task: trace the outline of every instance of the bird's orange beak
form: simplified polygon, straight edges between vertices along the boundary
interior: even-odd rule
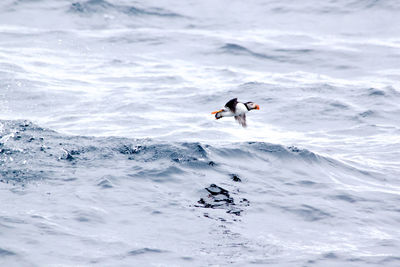
[[[255,109],[260,110],[259,104],[258,106],[257,104]]]
[[[220,110],[216,111],[215,111],[210,114],[215,114],[223,111],[223,109]]]

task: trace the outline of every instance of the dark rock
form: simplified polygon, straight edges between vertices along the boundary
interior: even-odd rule
[[[225,189],[214,184],[209,185],[211,186],[205,188],[207,195],[201,198],[197,203],[201,205],[196,205],[196,207],[210,208],[215,209],[226,209],[226,212],[232,214],[239,216],[243,210],[240,208],[244,206],[249,206],[249,201],[246,199],[241,199],[238,204],[236,204],[233,197],[231,197],[229,191]]]
[[[241,180],[239,176],[235,174],[230,174],[231,179],[236,182],[241,182]]]

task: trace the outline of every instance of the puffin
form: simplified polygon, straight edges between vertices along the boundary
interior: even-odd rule
[[[248,102],[244,103],[240,102],[238,102],[236,98],[230,100],[226,103],[224,108],[217,111],[212,112],[211,114],[215,114],[215,118],[217,119],[221,119],[223,117],[230,117],[234,116],[235,120],[243,127],[247,127],[246,120],[246,113],[254,109],[258,110],[260,109],[259,105],[258,105],[253,102]]]

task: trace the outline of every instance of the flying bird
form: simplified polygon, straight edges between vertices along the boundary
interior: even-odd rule
[[[230,117],[234,116],[235,120],[244,127],[248,126],[247,125],[246,122],[246,113],[250,111],[251,110],[255,109],[259,110],[260,109],[259,105],[256,104],[252,102],[248,102],[244,103],[240,102],[237,101],[237,98],[233,98],[235,99],[232,99],[226,103],[224,108],[217,111],[212,112],[211,114],[215,114],[215,119],[219,119],[223,117]]]

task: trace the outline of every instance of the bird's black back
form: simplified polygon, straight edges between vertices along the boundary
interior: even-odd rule
[[[238,104],[237,98],[233,98],[235,99],[232,99],[225,104],[225,107],[229,108],[234,114],[236,112],[236,108],[237,102]]]

